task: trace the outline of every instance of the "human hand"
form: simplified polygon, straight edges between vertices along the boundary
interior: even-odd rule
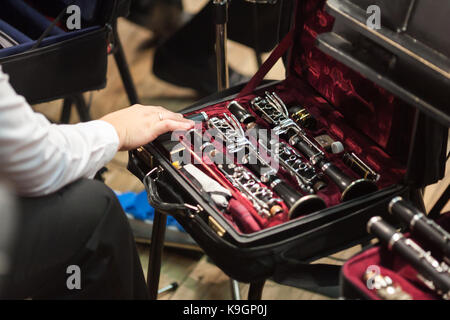
[[[194,121],[189,120],[184,118],[182,114],[172,112],[162,107],[136,105],[132,106],[106,115],[100,119],[109,123],[115,128],[119,137],[119,150],[124,151],[131,150],[155,140],[161,134],[172,131],[181,130],[185,131],[191,129],[194,125]]]

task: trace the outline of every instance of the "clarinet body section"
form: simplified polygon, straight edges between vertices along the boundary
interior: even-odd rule
[[[273,131],[296,148],[315,166],[321,170],[332,181],[338,186],[341,192],[341,201],[347,201],[368,194],[377,190],[377,187],[374,181],[366,178],[353,179],[347,175],[337,166],[327,159],[326,155],[317,145],[313,140],[309,138],[302,127],[296,122],[289,117],[289,112],[283,101],[274,93],[270,93],[266,92],[265,97],[256,97],[251,102],[252,109],[267,122],[269,123]]]
[[[401,197],[397,197],[392,199],[389,205],[389,213],[397,217],[401,221],[407,225],[410,231],[421,239],[428,242],[436,247],[443,255],[448,264],[450,260],[450,234],[435,222],[427,217],[425,214]]]
[[[272,166],[269,160],[264,158],[258,153],[257,149],[247,138],[244,130],[236,117],[223,114],[223,118],[213,117],[207,122],[210,129],[214,129],[215,133],[215,139],[220,139],[230,154],[237,156],[237,161],[251,170],[263,183],[267,183],[283,200],[289,209],[289,218],[291,219],[323,209],[326,207],[325,201],[315,194],[302,194],[278,176],[278,170]]]
[[[272,130],[266,130],[254,122],[255,118],[238,103],[236,101],[232,101],[227,108],[238,120],[242,124],[247,128],[246,133],[250,136],[255,138],[261,148],[278,162],[284,170],[290,174],[296,181],[302,192],[312,194],[326,187],[326,184],[322,178],[321,174],[317,172],[313,166],[303,159],[301,155],[292,147],[288,144],[278,140],[274,142],[270,138],[272,134]],[[249,119],[252,121],[245,121]]]
[[[284,211],[282,206],[283,200],[281,199],[265,185],[248,169],[241,165],[233,163],[228,163],[226,160],[226,155],[217,150],[212,143],[205,143],[202,147],[202,151],[208,156],[211,161],[218,159],[223,159],[217,166],[220,171],[231,184],[242,193],[244,197],[248,199],[252,204],[255,210],[262,216],[266,218],[272,217]]]
[[[368,232],[376,236],[383,243],[387,246],[388,250],[392,251],[400,256],[413,267],[418,273],[418,277],[427,287],[435,292],[444,299],[450,300],[450,273],[449,266],[443,262],[440,263],[428,252],[411,239],[405,237],[389,224],[380,217],[377,216],[370,219],[367,226]]]

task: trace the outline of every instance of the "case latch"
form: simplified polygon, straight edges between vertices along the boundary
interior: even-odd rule
[[[186,212],[186,210],[190,212],[189,217],[193,217],[193,213],[199,213],[204,209],[197,205],[197,206],[185,203],[169,203],[162,200],[159,194],[158,189],[157,181],[160,179],[161,175],[164,170],[161,166],[157,166],[147,173],[144,178],[143,182],[147,192],[148,201],[151,206],[163,213],[167,213],[174,214],[179,211]],[[175,198],[179,198],[172,190],[168,188],[164,188],[164,193],[172,194]]]

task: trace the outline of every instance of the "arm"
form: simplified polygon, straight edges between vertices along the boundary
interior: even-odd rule
[[[22,96],[17,95],[8,82],[8,77],[0,70],[0,175],[4,176],[13,186],[18,194],[26,196],[38,196],[51,193],[81,177],[91,177],[103,166],[110,161],[118,150],[128,150],[150,142],[164,132],[180,129],[185,130],[193,126],[193,122],[182,119],[181,115],[173,113],[160,107],[133,106],[108,115],[102,119],[74,125],[58,125],[52,124],[42,115],[34,112]],[[159,118],[159,114],[163,114],[163,122]]]

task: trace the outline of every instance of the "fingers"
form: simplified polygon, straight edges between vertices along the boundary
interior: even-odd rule
[[[195,123],[191,120],[185,121],[186,119],[179,120],[169,119],[164,119],[164,120],[157,123],[156,124],[152,129],[154,130],[154,135],[158,136],[167,132],[180,130],[181,131],[185,131],[190,129],[193,128]]]
[[[159,109],[155,112],[159,115],[160,113],[163,121],[164,120],[166,119],[180,121],[189,123],[192,121],[188,119],[185,119],[183,115],[182,114],[173,112],[166,109],[162,107],[156,107],[156,109]]]
[[[164,120],[169,119],[167,120],[172,120],[184,122],[189,123],[192,121],[188,119],[185,119],[183,115],[178,113],[176,113],[169,111],[166,110],[166,112],[162,112],[160,113],[163,119]]]

